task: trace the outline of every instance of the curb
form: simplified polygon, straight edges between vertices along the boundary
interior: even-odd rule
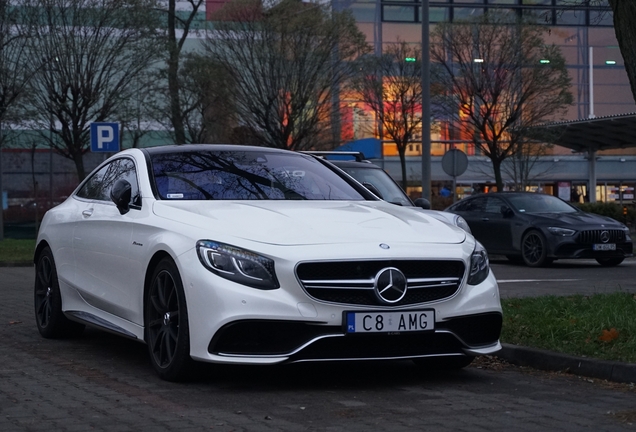
[[[622,383],[636,383],[636,364],[593,359],[585,357],[580,357],[544,350],[508,344],[502,344],[502,349],[493,355],[508,362],[520,366],[527,366],[546,371],[561,371],[576,375]]]
[[[0,267],[29,267],[34,265],[35,264],[31,261],[8,261],[4,262],[0,262]]]

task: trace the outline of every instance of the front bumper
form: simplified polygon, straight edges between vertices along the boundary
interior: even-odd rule
[[[557,246],[552,257],[565,259],[570,258],[588,258],[592,259],[599,258],[608,258],[629,257],[633,256],[633,246],[632,242],[616,243],[616,250],[594,250],[592,244],[583,244],[572,242],[570,243],[562,243]]]
[[[230,323],[219,330],[208,346],[209,354],[226,357],[242,357],[281,358],[288,362],[310,361],[415,358],[431,356],[469,354],[473,351],[493,352],[499,349],[498,343],[502,322],[502,313],[494,312],[469,316],[458,317],[437,323],[435,331],[414,333],[347,335],[341,326],[322,326],[305,322],[249,320]]]
[[[300,284],[295,274],[296,264],[305,257],[297,256],[289,260],[277,259],[276,268],[281,288],[266,291],[244,286],[216,276],[201,266],[193,251],[180,256],[177,264],[182,275],[189,317],[191,355],[194,360],[217,363],[252,364],[269,364],[328,360],[413,358],[444,355],[473,355],[494,353],[501,348],[498,340],[501,327],[501,307],[497,283],[492,273],[477,286],[465,285],[466,277],[453,297],[416,304],[400,305],[392,307],[334,303],[310,297]],[[423,308],[435,310],[435,331],[422,333],[406,332],[399,334],[347,335],[343,326],[343,313],[357,311],[414,310]],[[419,256],[425,259],[437,259],[442,256],[452,259],[465,259],[475,246],[468,245],[439,245],[424,254],[418,246],[390,249],[397,256]],[[328,259],[333,255],[333,247],[315,247],[311,256]],[[346,248],[341,247],[341,253],[345,256]]]

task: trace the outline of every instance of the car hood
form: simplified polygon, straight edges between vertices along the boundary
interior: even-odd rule
[[[159,217],[196,227],[214,234],[219,233],[261,243],[280,245],[307,245],[389,241],[411,243],[416,242],[454,244],[463,242],[467,236],[463,230],[450,226],[422,213],[380,201],[155,201],[152,211]]]
[[[575,229],[597,229],[604,228],[621,229],[623,224],[611,218],[604,216],[591,213],[579,212],[575,213],[534,214],[532,215],[540,219],[546,224],[550,224],[558,226],[569,226]],[[605,225],[602,227],[597,225]]]

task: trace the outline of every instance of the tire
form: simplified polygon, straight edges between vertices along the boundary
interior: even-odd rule
[[[188,314],[182,282],[177,267],[171,259],[165,257],[154,269],[145,301],[145,318],[146,340],[152,365],[160,378],[169,381],[181,381],[187,378],[193,362],[190,356]]]
[[[531,230],[524,235],[521,244],[521,248],[522,258],[525,264],[530,267],[539,267],[546,266],[552,263],[552,260],[547,257],[548,250],[547,249],[547,243],[544,236],[538,230]]]
[[[616,266],[620,264],[624,261],[624,257],[617,257],[613,258],[596,258],[596,260],[601,266],[606,267],[612,267]]]
[[[413,359],[413,362],[417,365],[430,370],[459,370],[471,364],[475,357],[473,356],[450,356],[446,357],[430,357]]]
[[[65,316],[62,310],[62,301],[54,259],[51,251],[49,247],[45,247],[38,256],[35,270],[36,274],[34,286],[34,307],[36,323],[40,334],[45,338],[60,338],[78,336],[83,332],[85,326],[70,320]]]

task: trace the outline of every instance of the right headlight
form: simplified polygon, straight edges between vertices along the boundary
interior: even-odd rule
[[[467,283],[470,285],[477,285],[484,281],[487,277],[489,273],[489,261],[487,253],[484,247],[478,242],[476,242],[476,245],[471,257],[471,261],[470,274]]]
[[[558,236],[568,237],[573,236],[576,232],[575,230],[567,228],[559,227],[548,227],[547,230],[552,234]]]
[[[204,267],[219,276],[250,287],[266,290],[275,289],[280,287],[275,274],[273,260],[245,249],[230,245],[210,240],[201,240],[197,242],[196,247],[199,258]]]

